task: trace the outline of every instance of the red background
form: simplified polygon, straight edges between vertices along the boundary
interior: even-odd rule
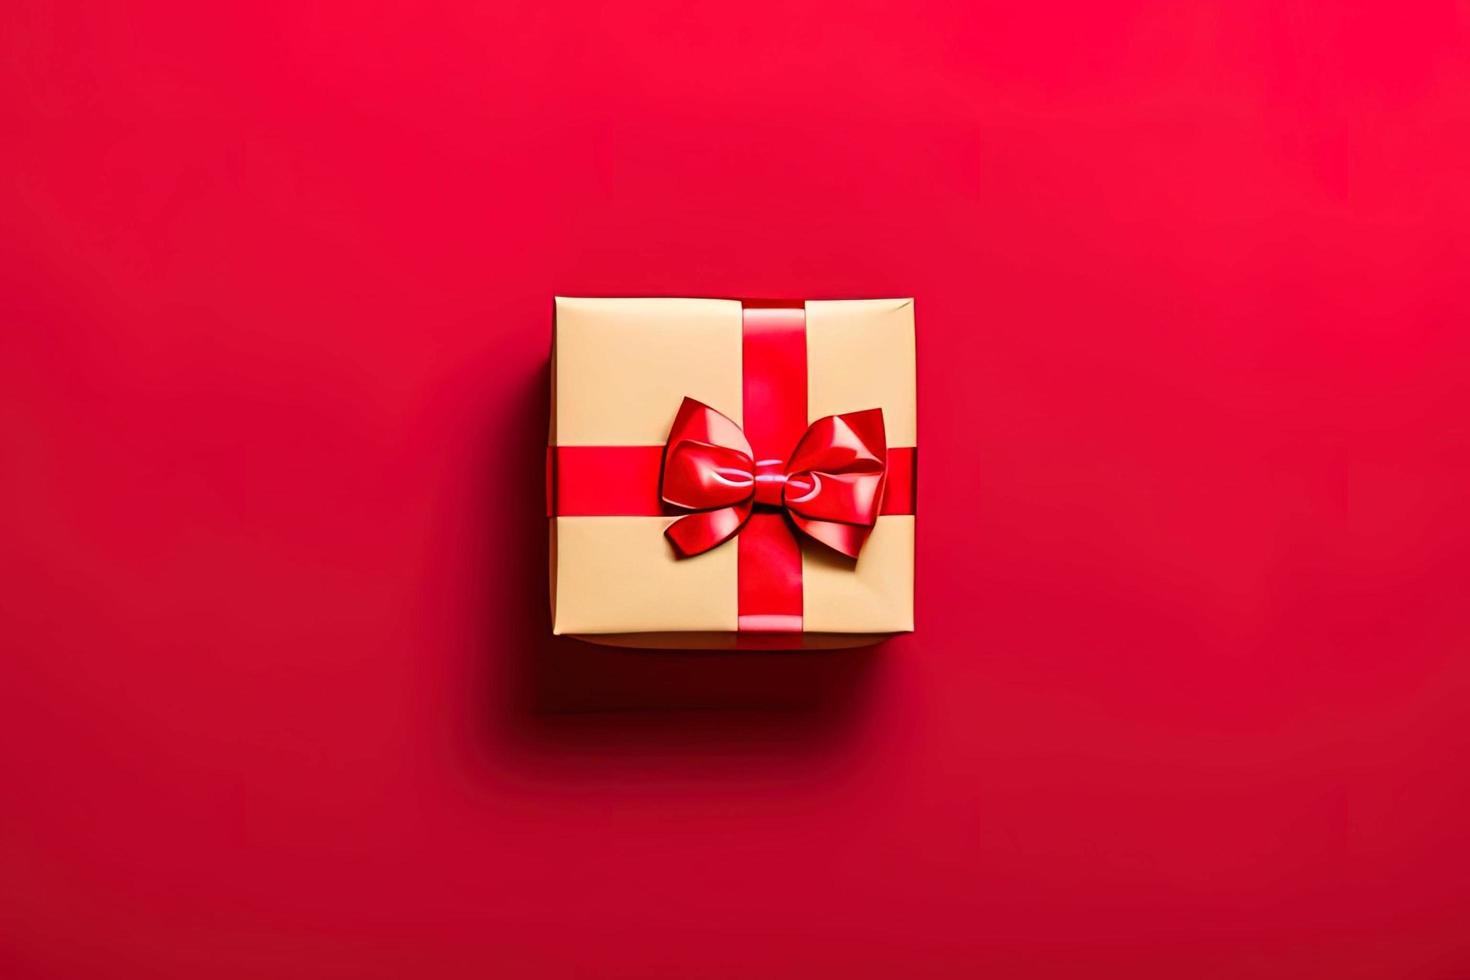
[[[3,28],[0,608],[0,970],[6,977],[908,977],[1470,977],[1468,430],[1470,11],[1463,3],[1260,3],[788,5],[349,4],[6,5]],[[921,330],[920,632],[871,651],[805,655],[617,653],[547,636],[541,484],[551,295],[916,296]]]

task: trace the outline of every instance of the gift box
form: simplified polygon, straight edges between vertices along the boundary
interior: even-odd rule
[[[553,632],[614,645],[654,647],[789,648],[859,646],[913,629],[916,460],[916,386],[913,302],[909,299],[774,302],[672,298],[556,298],[552,362],[551,423],[546,467]]]

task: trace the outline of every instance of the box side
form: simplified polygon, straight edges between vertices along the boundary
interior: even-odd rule
[[[741,303],[730,300],[662,298],[556,298],[551,439],[556,446],[662,446],[683,397],[695,397],[737,420],[741,417]],[[725,548],[678,563],[663,533],[669,517],[560,517],[552,520],[554,633],[622,633],[642,631],[735,631],[737,623],[736,548]]]
[[[807,632],[789,634],[790,642],[767,642],[765,637],[758,647],[742,647],[739,634],[702,632],[655,632],[649,633],[595,634],[589,635],[575,634],[574,638],[603,646],[671,650],[740,650],[744,652],[773,651],[785,652],[807,650],[827,650],[871,646],[891,638],[895,634],[819,633]]]
[[[556,389],[555,444],[566,446],[634,446],[663,445],[677,409],[685,396],[696,398],[739,422],[742,416],[741,303],[731,300],[662,298],[644,299],[556,298]]]
[[[880,518],[856,562],[816,543],[802,541],[803,587],[803,626],[817,632],[905,632],[913,630],[913,591],[915,524],[913,515],[887,515]]]
[[[878,407],[882,408],[889,447],[917,447],[916,353],[913,299],[807,301],[808,406],[810,419]]]
[[[875,299],[807,302],[808,398],[811,418],[878,407],[882,409],[889,448],[917,447],[916,353],[913,299]],[[803,542],[803,624],[813,632],[854,633],[904,632],[913,630],[914,601],[915,516],[911,515],[882,515],[856,562],[811,542]]]
[[[555,633],[615,633],[669,631],[735,631],[738,626],[738,548],[721,547],[691,558],[677,559],[663,532],[671,517],[558,517],[553,520],[558,560],[553,627]]]
[[[554,302],[552,340],[549,367],[549,411],[547,447],[545,467],[546,493],[546,510],[548,521],[548,567],[550,611],[554,630],[556,621],[558,554],[555,513],[553,454],[552,450],[556,443],[556,428],[557,410],[556,305]]]

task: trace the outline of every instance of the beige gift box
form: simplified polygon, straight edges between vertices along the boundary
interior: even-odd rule
[[[671,514],[655,516],[550,516],[550,573],[553,632],[614,645],[670,647],[861,646],[913,628],[914,515],[882,514],[855,562],[800,534],[802,632],[751,643],[738,629],[738,550],[733,540],[694,557],[678,558],[662,531],[677,518]],[[725,299],[558,297],[555,306],[549,463],[561,447],[663,447],[682,399],[691,396],[741,424],[743,303]],[[888,448],[916,447],[915,333],[912,299],[808,301],[804,304],[808,422],[830,415],[882,408]],[[559,475],[548,466],[549,494],[554,499]]]

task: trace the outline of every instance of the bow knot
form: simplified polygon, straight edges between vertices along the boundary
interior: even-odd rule
[[[757,459],[739,425],[704,403],[685,397],[665,446],[661,485],[661,499],[674,507],[694,511],[673,522],[665,531],[680,557],[689,557],[709,550],[737,535],[757,505],[784,509],[793,524],[807,535],[855,559],[877,520],[885,482],[886,442],[881,408],[831,416],[812,422],[787,460]]]

